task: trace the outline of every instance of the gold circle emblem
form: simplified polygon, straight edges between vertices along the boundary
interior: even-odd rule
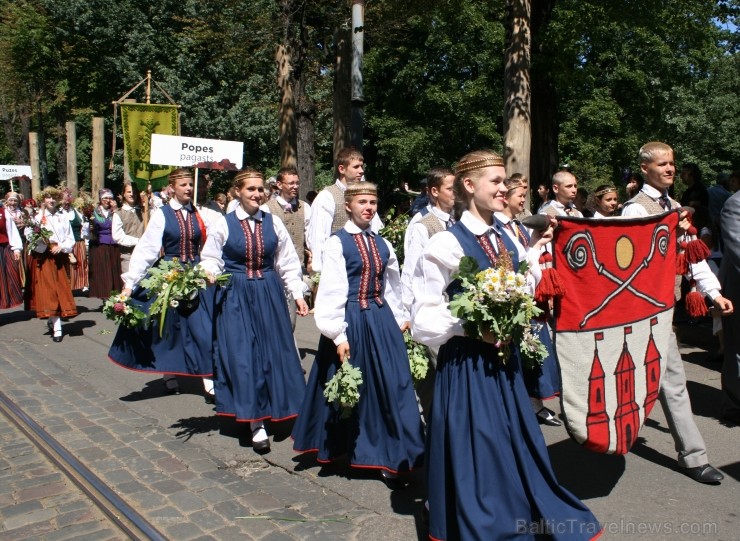
[[[628,268],[632,263],[634,255],[634,247],[630,239],[626,236],[622,236],[617,241],[615,250],[617,265],[623,270]]]

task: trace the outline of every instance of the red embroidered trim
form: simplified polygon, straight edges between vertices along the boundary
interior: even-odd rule
[[[262,231],[262,226],[261,222],[255,222],[255,232],[253,235],[248,223],[248,218],[240,221],[241,226],[246,240],[245,269],[248,279],[263,278],[262,266],[264,258],[264,243]]]
[[[498,259],[498,256],[489,237],[487,233],[485,233],[479,236],[476,236],[477,241],[483,249],[490,262],[492,266],[495,266]],[[497,239],[499,245],[499,249],[501,248],[500,241],[501,240]]]
[[[373,262],[375,266],[375,285],[374,298],[379,305],[383,304],[382,300],[380,297],[382,291],[381,278],[380,280],[383,270],[383,265],[374,236],[368,236],[368,241]]]
[[[362,310],[368,308],[368,303],[370,279],[370,261],[366,245],[362,238],[364,234],[360,233],[353,236],[362,260],[362,270],[360,284],[360,288],[358,294],[358,299]]]

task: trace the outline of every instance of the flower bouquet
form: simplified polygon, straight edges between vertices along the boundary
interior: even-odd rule
[[[151,303],[148,316],[152,319],[159,315],[159,332],[161,338],[168,308],[179,309],[185,311],[192,310],[197,306],[198,298],[198,291],[206,288],[208,283],[208,276],[202,268],[187,264],[183,265],[177,260],[163,260],[150,269],[147,277],[141,281],[141,286],[147,289],[149,298],[155,297],[154,301]],[[218,284],[224,284],[230,279],[230,274],[222,274],[215,279]]]
[[[125,326],[131,328],[147,321],[147,314],[135,306],[131,302],[131,298],[123,294],[114,293],[104,302],[103,309],[103,313],[108,319],[113,320],[116,324]]]
[[[26,249],[29,254],[36,250],[38,244],[48,245],[52,235],[51,231],[45,228],[33,218],[27,217],[25,220],[25,233],[27,240]]]
[[[547,354],[545,347],[533,332],[531,322],[533,318],[543,312],[536,305],[532,295],[527,291],[524,273],[527,268],[524,262],[520,268],[520,274],[508,269],[501,263],[496,266],[480,271],[476,259],[465,255],[461,260],[459,270],[452,278],[460,281],[462,291],[454,296],[448,307],[454,316],[463,320],[463,327],[469,337],[482,339],[485,332],[491,332],[497,339],[496,345],[502,362],[506,363],[510,356],[510,347],[512,343],[518,345],[525,364],[541,365]],[[507,258],[502,258],[498,261],[502,262]]]
[[[415,382],[420,382],[426,377],[429,367],[429,360],[426,348],[424,346],[413,340],[410,332],[406,330],[403,334],[406,347],[409,359],[411,373],[412,377]]]
[[[333,403],[341,409],[341,418],[345,419],[350,417],[354,408],[359,401],[360,395],[359,388],[363,383],[362,373],[359,368],[352,366],[347,357],[333,377],[327,382],[323,393],[328,402]]]

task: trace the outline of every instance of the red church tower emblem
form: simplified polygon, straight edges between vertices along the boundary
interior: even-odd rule
[[[609,424],[610,420],[606,411],[605,388],[605,375],[598,351],[598,341],[603,340],[604,336],[603,332],[595,332],[594,337],[594,356],[589,377],[589,404],[586,422],[587,438],[584,444],[590,450],[601,453],[605,453],[609,450],[610,437]]]
[[[650,321],[650,335],[646,351],[644,364],[646,381],[646,395],[644,403],[644,418],[647,419],[658,396],[660,385],[661,366],[660,362],[662,357],[656,345],[653,333],[653,328],[658,322],[658,317],[653,317]]]
[[[624,339],[623,348],[614,373],[616,381],[617,395],[617,408],[614,419],[616,431],[616,454],[626,454],[629,450],[637,437],[640,428],[639,407],[635,400],[635,365],[627,343],[627,335],[632,333],[632,326],[625,326],[624,331]]]

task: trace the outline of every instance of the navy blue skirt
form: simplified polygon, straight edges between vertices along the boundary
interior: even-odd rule
[[[440,540],[459,540],[524,539],[587,540],[599,535],[602,527],[584,504],[559,484],[552,469],[546,445],[532,409],[520,370],[517,356],[513,355],[506,365],[501,363],[493,346],[477,340],[455,337],[440,348],[431,417],[428,427],[427,473],[430,525],[430,538]],[[536,535],[547,531],[552,525],[551,537]]]
[[[109,351],[109,358],[114,362],[130,370],[185,376],[211,377],[213,373],[213,307],[216,287],[208,287],[204,290],[199,290],[196,299],[187,303],[183,302],[176,308],[168,308],[163,331],[160,338],[158,318],[150,327],[141,326],[130,328],[120,325]],[[148,312],[153,299],[147,299],[145,290],[138,286],[132,293],[133,303],[144,312]]]
[[[527,367],[523,368],[523,372],[525,384],[530,397],[544,399],[552,398],[560,394],[562,388],[559,365],[554,349],[548,326],[545,322],[532,321],[533,325],[540,325],[538,336],[547,349],[549,354],[543,362],[542,366],[531,368]]]
[[[241,273],[233,273],[227,286],[218,287],[216,295],[216,377],[214,381],[217,414],[234,417],[240,422],[268,419],[279,421],[297,416],[305,394],[305,380],[291,325],[290,318],[282,283],[276,272],[265,269],[263,279],[249,280]]]
[[[347,335],[350,346],[351,364],[361,370],[363,379],[359,402],[349,419],[340,419],[340,409],[328,403],[323,394],[325,385],[335,374],[340,364],[333,341],[321,335],[314,365],[309,376],[305,400],[293,431],[294,449],[299,452],[317,452],[318,462],[328,462],[346,453],[353,467],[382,469],[394,472],[408,471],[422,464],[424,448],[422,424],[414,392],[408,358],[402,334],[387,304],[379,306],[373,301],[365,311],[355,302],[349,302],[346,307]]]

